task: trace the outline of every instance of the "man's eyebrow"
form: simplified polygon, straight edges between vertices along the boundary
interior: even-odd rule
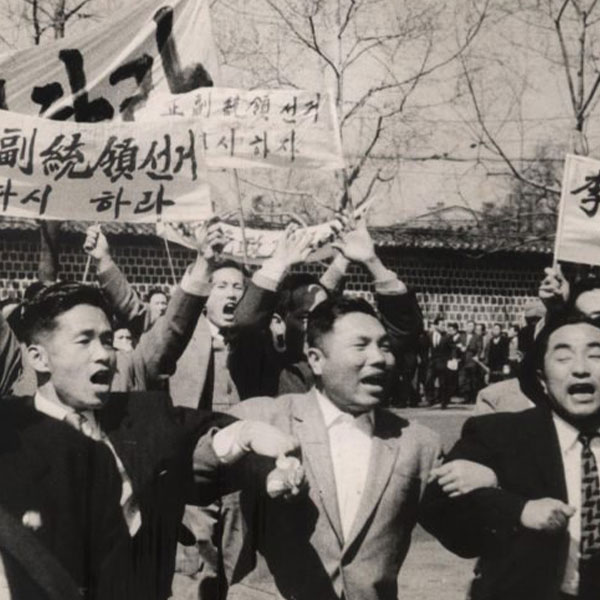
[[[74,335],[74,337],[84,336],[89,337],[94,335],[95,331],[94,329],[85,329],[83,330],[77,330]]]
[[[594,341],[596,342],[591,342],[586,346],[589,348],[600,348],[600,341]]]
[[[563,343],[559,343],[554,346],[550,348],[550,351],[563,350],[572,350],[572,346],[565,342],[561,342]]]

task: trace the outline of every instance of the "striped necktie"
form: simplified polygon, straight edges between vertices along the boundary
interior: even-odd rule
[[[588,433],[580,432],[579,439],[582,445],[581,462],[581,528],[579,574],[580,578],[579,589],[579,598],[600,597],[600,483],[597,463],[591,447],[591,442],[594,437],[598,437],[599,433]]]

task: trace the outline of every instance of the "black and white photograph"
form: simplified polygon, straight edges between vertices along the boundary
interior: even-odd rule
[[[0,0],[0,600],[600,600],[600,1],[580,0]]]

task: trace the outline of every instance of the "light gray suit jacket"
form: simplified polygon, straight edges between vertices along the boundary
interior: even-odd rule
[[[343,539],[328,437],[315,392],[311,391],[305,394],[292,394],[275,398],[254,398],[236,405],[231,412],[238,417],[267,422],[299,438],[309,488],[291,501],[273,500],[264,495],[264,476],[273,465],[266,462],[256,469],[242,492],[224,499],[224,510],[228,515],[224,522],[223,546],[224,566],[230,586],[228,598],[284,598],[288,600],[328,600],[344,596],[345,600],[396,600],[398,572],[408,550],[412,530],[416,522],[419,503],[430,471],[439,454],[440,444],[436,434],[426,428],[408,421],[384,409],[376,409],[373,442],[368,478],[351,534],[347,540]]]

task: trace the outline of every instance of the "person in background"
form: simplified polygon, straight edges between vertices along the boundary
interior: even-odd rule
[[[502,326],[498,323],[494,323],[492,327],[491,336],[488,341],[485,351],[485,363],[489,369],[489,376],[488,383],[494,383],[500,381],[506,378],[510,371],[508,360],[509,344],[508,339],[503,333]]]
[[[120,350],[124,352],[131,352],[134,350],[133,339],[131,332],[128,327],[117,325],[115,328],[113,336],[113,345],[116,350]]]
[[[426,400],[426,405],[431,406],[439,402],[440,403],[446,402],[447,394],[447,364],[451,357],[451,343],[450,338],[446,331],[446,322],[442,317],[438,316],[433,320],[431,329],[428,333],[428,370],[425,388]]]
[[[446,409],[450,403],[451,399],[458,393],[459,374],[459,370],[461,366],[463,353],[461,342],[461,335],[458,328],[458,323],[451,322],[446,325],[446,330],[449,340],[450,349],[449,358],[446,364],[446,388],[444,396],[441,399],[441,409]]]
[[[483,384],[483,376],[482,369],[478,362],[483,349],[483,341],[481,335],[476,332],[476,326],[475,322],[471,320],[466,323],[465,330],[461,335],[459,347],[463,354],[463,358],[459,374],[459,386],[461,394],[467,404],[474,404],[476,400],[477,395]]]
[[[514,323],[509,325],[507,333],[508,343],[508,362],[510,370],[510,376],[517,376],[519,365],[523,357],[523,355],[519,349],[519,326]]]

